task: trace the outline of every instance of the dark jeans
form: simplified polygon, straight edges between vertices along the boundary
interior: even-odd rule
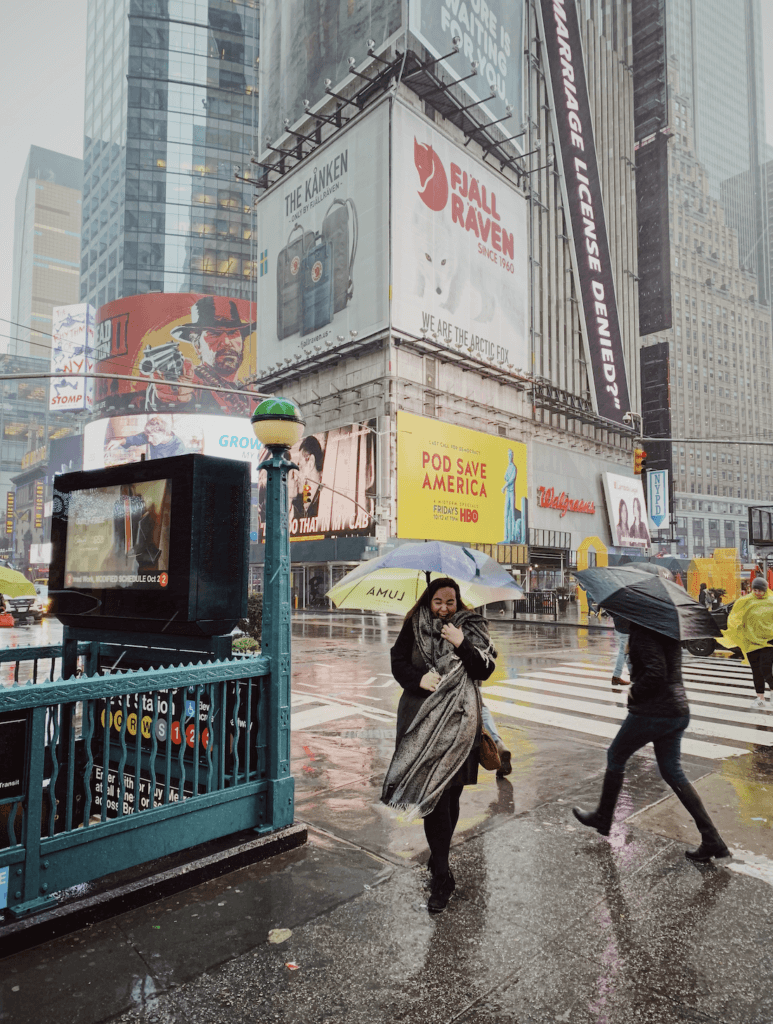
[[[609,748],[607,754],[607,767],[610,772],[623,775],[627,761],[633,753],[645,746],[649,741],[653,743],[659,770],[664,781],[672,787],[689,783],[681,765],[681,742],[682,736],[689,723],[689,715],[677,717],[651,717],[629,713]]]
[[[752,673],[755,690],[758,695],[764,695],[766,680],[769,688],[773,691],[773,647],[767,646],[747,653],[748,658]]]

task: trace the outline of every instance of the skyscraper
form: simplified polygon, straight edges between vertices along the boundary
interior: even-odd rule
[[[257,63],[258,21],[257,0],[90,0],[88,9],[84,157],[84,223],[81,259],[80,299],[99,306],[121,296],[152,291],[213,293],[249,298],[253,261],[252,246],[253,190],[234,180],[234,165],[247,167],[257,125]]]
[[[48,358],[52,325],[52,308],[77,302],[79,293],[79,256],[80,252],[82,160],[32,145],[16,196],[12,274],[11,339],[0,339],[0,352],[27,357]]]
[[[765,195],[765,125],[760,0],[666,0],[669,67],[678,72],[681,97],[691,110],[694,154],[704,169],[711,197],[723,201],[729,226],[738,232],[740,265],[757,275],[759,298],[766,302],[769,296],[768,222]]]

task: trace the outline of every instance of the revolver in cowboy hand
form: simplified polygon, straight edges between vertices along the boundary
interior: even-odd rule
[[[184,403],[191,399],[192,393],[189,389],[162,382],[177,382],[189,376],[184,358],[176,340],[153,347],[146,346],[139,368],[141,374],[151,377],[160,383],[151,383],[146,390],[145,403],[145,411],[157,411],[170,404]]]

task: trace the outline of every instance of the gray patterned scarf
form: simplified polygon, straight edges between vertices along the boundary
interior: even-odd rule
[[[487,663],[494,661],[497,654],[489,636],[486,620],[476,612],[464,608],[446,620],[433,617],[429,608],[420,605],[412,619],[415,641],[419,652],[428,669],[435,668],[441,677],[441,684],[423,702],[395,752],[383,783],[382,802],[407,812],[407,820],[426,816],[431,813],[449,782],[464,763],[473,747],[478,732],[480,700],[477,684],[469,676],[453,645],[440,636],[445,620],[463,629],[466,638],[472,642]]]

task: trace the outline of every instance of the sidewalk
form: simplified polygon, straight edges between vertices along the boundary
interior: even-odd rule
[[[773,993],[770,989],[773,887],[726,866],[695,867],[684,858],[685,842],[696,838],[647,756],[633,759],[609,842],[580,827],[570,814],[573,802],[590,805],[600,790],[601,745],[587,744],[575,772],[548,802],[519,787],[519,763],[508,781],[487,776],[483,799],[496,799],[498,814],[481,815],[479,802],[462,802],[461,832],[451,852],[458,890],[445,913],[431,917],[426,910],[425,870],[415,859],[422,826],[404,826],[377,804],[381,772],[326,793],[324,801],[302,800],[297,813],[310,825],[307,845],[5,960],[0,983],[0,1020],[22,1024],[119,1021],[123,1024],[334,1024],[420,1024],[543,1024],[727,1022],[767,1024],[773,1019]],[[685,760],[685,768],[717,815],[732,797],[702,762]],[[373,826],[355,833],[349,826],[351,802],[372,808]],[[278,946],[267,942],[270,929],[289,928],[293,934]]]

